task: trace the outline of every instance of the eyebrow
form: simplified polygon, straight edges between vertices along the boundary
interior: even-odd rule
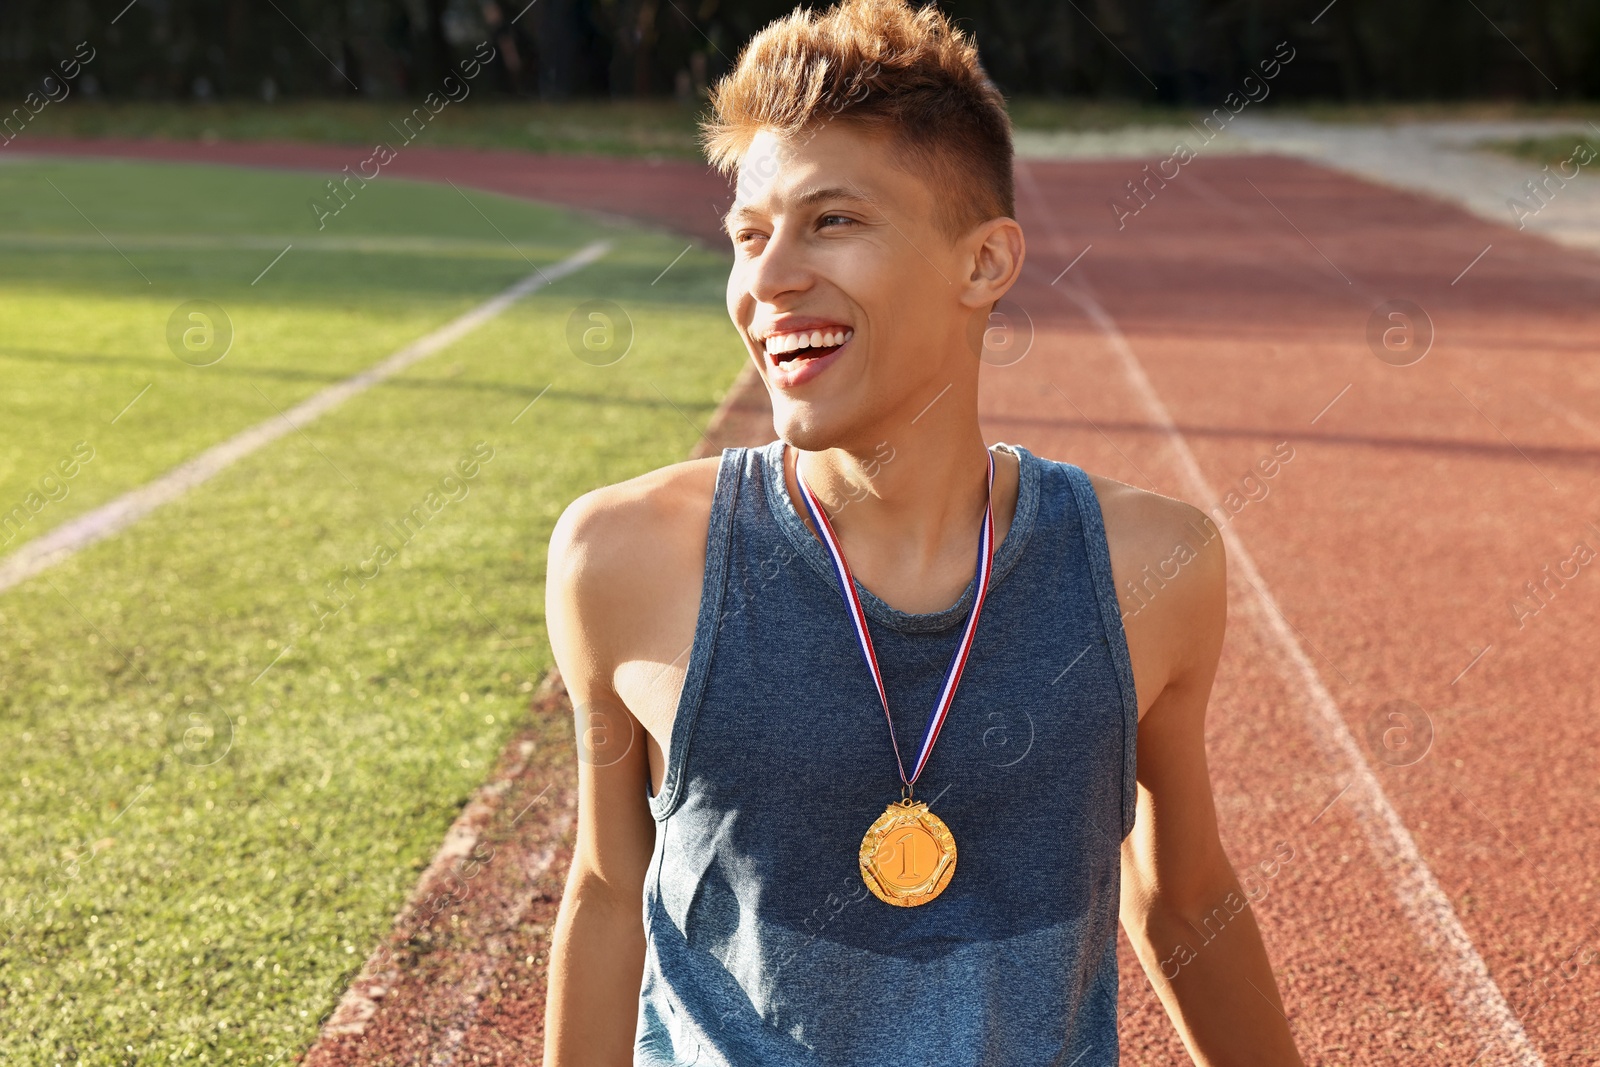
[[[876,207],[878,202],[863,193],[840,187],[827,187],[810,190],[797,197],[795,206],[802,209],[823,201],[840,200],[872,207]],[[723,219],[723,228],[730,234],[735,223],[757,212],[750,205],[732,207]]]

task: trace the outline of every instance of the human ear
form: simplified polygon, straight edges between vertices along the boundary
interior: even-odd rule
[[[1025,242],[1021,226],[1013,219],[1000,216],[976,227],[968,239],[970,269],[965,280],[961,301],[966,306],[974,308],[988,307],[1005,295],[1020,275],[1025,256]]]

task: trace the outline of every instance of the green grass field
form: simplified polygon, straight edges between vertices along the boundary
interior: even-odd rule
[[[1594,173],[1596,166],[1591,154],[1600,152],[1600,132],[1588,136],[1572,135],[1525,138],[1506,141],[1489,142],[1483,147],[1541,165],[1549,165],[1559,173]],[[1591,158],[1589,165],[1582,164],[1582,158]],[[1586,145],[1587,153],[1579,152]]]
[[[274,139],[368,145],[397,138],[394,125],[407,115],[416,102],[323,100],[278,102],[109,102],[72,99],[69,104],[47,107],[28,126],[23,136],[152,137],[179,140],[251,140]],[[448,107],[428,126],[420,143],[546,152],[703,159],[696,137],[703,106],[669,100],[594,100],[559,103],[478,102]],[[1145,123],[1176,123],[1207,109],[1146,106],[1130,102],[1025,98],[1009,101],[1012,118],[1019,128],[1040,129],[1104,130]]]
[[[394,123],[400,123],[419,102],[396,100],[381,101],[313,100],[268,104],[250,101],[206,102],[72,101],[72,106],[47,107],[29,126],[28,133],[57,136],[246,140],[276,139],[367,145],[397,139]],[[555,104],[475,101],[449,106],[427,125],[421,143],[467,147],[630,156],[655,154],[667,158],[700,158],[695,139],[698,107],[669,100],[593,100]]]
[[[598,238],[615,244],[603,260],[534,294],[463,340],[249,457],[115,537],[0,595],[0,1018],[0,1061],[8,1065],[287,1062],[311,1042],[349,974],[374,947],[468,794],[483,780],[549,662],[542,621],[544,546],[560,509],[579,492],[683,457],[744,358],[721,307],[726,260],[694,247],[653,285],[686,241],[493,196],[395,180],[373,183],[319,235],[305,207],[316,177],[215,168],[102,163],[0,165],[0,512],[38,492],[44,501],[1,554],[381,358],[528,275]],[[635,326],[632,350],[610,367],[578,360],[566,341],[569,314],[588,299],[614,300]],[[234,324],[232,349],[212,366],[189,366],[167,348],[167,318],[182,301],[216,302]],[[433,490],[445,504],[335,613],[326,586],[374,558],[374,545]],[[454,465],[476,447],[479,464],[468,479]],[[92,448],[68,479],[57,464]]]
[[[277,139],[367,146],[396,138],[394,126],[415,106],[415,101],[293,100],[276,102],[92,101],[73,97],[65,104],[46,107],[28,126],[23,136],[152,137],[179,140],[244,140]],[[447,107],[426,129],[422,143],[563,153],[702,159],[695,135],[704,105],[670,100],[582,100],[559,103],[478,101]],[[1438,120],[1559,119],[1600,120],[1600,106],[1588,103],[1522,103],[1507,101],[1368,103],[1313,103],[1273,106],[1272,113],[1324,122],[1383,123]],[[1101,131],[1148,124],[1177,125],[1208,115],[1210,108],[1151,105],[1128,101],[1017,96],[1007,101],[1011,118],[1017,129]]]

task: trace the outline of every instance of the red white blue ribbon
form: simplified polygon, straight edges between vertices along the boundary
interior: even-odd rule
[[[925,730],[914,768],[908,778],[895,740],[892,720],[881,670],[868,629],[866,617],[851,573],[831,523],[801,473],[800,454],[797,450],[796,476],[804,501],[828,551],[865,660],[873,678],[889,724],[891,741],[902,781],[908,788],[913,785],[925,766],[949,711],[972,646],[981,611],[988,591],[994,556],[992,502],[992,490],[995,468],[992,454],[988,454],[988,499],[980,535],[974,602],[963,633],[954,653]]]

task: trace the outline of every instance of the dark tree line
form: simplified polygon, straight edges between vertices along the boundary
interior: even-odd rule
[[[0,0],[0,88],[17,97],[37,88],[87,41],[95,57],[78,73],[75,90],[112,99],[276,99],[284,97],[418,97],[436,89],[459,61],[489,41],[496,57],[473,89],[504,98],[691,96],[727,69],[750,34],[793,6],[786,0],[445,0],[133,0]],[[1563,99],[1600,97],[1600,0],[1096,0],[1094,0],[942,0],[942,6],[976,34],[991,74],[1005,92],[1211,104],[1236,87],[1283,40],[1297,55],[1276,88],[1280,99],[1374,100],[1482,98]]]

